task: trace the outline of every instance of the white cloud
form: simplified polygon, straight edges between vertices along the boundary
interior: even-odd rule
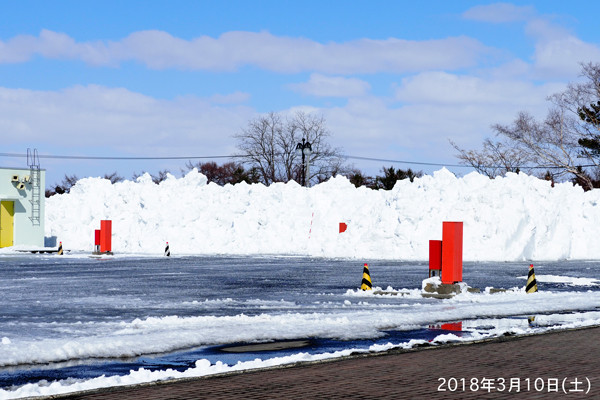
[[[0,63],[15,63],[26,62],[35,55],[39,55],[47,58],[56,59],[78,59],[93,65],[117,65],[111,59],[109,50],[105,44],[101,42],[94,42],[76,43],[74,39],[63,33],[59,33],[43,29],[38,37],[27,35],[20,35],[10,39],[6,42],[0,41]]]
[[[561,39],[540,43],[536,46],[534,57],[535,63],[535,67],[538,72],[540,77],[575,76],[581,71],[581,63],[586,63],[591,62],[596,63],[600,62],[600,48],[596,45],[584,42],[573,36],[569,36]]]
[[[247,102],[251,96],[249,93],[237,91],[230,94],[218,94],[212,95],[209,99],[210,102],[214,104],[238,104]]]
[[[348,78],[336,76],[328,76],[316,73],[312,73],[308,82],[287,85],[290,89],[305,94],[321,97],[347,97],[362,96],[370,90],[370,84],[362,80],[355,78]]]
[[[531,20],[526,27],[526,32],[536,40],[535,51],[533,55],[534,64],[534,68],[540,78],[571,77],[577,76],[581,69],[580,63],[596,62],[600,62],[600,46],[595,43],[586,43],[570,33],[562,27],[552,23],[544,19],[540,18]]]
[[[600,62],[600,46],[596,43],[585,43],[562,26],[554,22],[557,17],[546,15],[539,15],[533,7],[527,6],[518,6],[507,3],[495,3],[495,4],[476,6],[471,8],[463,13],[463,18],[482,22],[503,23],[522,21],[524,25],[525,33],[534,40],[535,44],[532,67],[529,72],[535,74],[536,79],[550,79],[554,78],[569,79],[577,75],[580,70],[580,64],[590,62]]]
[[[59,91],[40,91],[0,88],[0,129],[3,133],[4,143],[8,146],[35,142],[40,149],[50,145],[62,144],[66,148],[86,147],[91,148],[102,146],[135,154],[167,155],[197,153],[230,154],[230,137],[239,131],[254,114],[254,110],[240,105],[224,106],[213,103],[206,99],[189,96],[168,100],[160,100],[124,89],[91,85],[77,86]]]
[[[5,42],[0,41],[0,63],[21,63],[29,60],[36,50],[39,39],[28,35],[18,35]]]
[[[550,19],[542,17],[537,17],[529,20],[525,26],[525,33],[538,42],[547,42],[555,40],[559,40],[570,35],[569,31],[563,27],[552,22]]]
[[[506,105],[522,107],[534,107],[544,101],[546,97],[563,88],[563,85],[547,84],[537,86],[527,81],[521,81],[513,79],[508,80],[485,79],[480,77],[464,75],[457,75],[444,72],[426,72],[403,79],[401,86],[396,90],[396,98],[400,101],[412,104],[424,104],[437,105],[441,104],[461,106],[466,105]]]
[[[65,34],[44,30],[37,36],[19,36],[0,43],[0,62],[5,63],[25,62],[36,54],[49,58],[78,59],[90,64],[114,66],[125,60],[137,61],[153,69],[175,69],[233,71],[247,65],[282,73],[295,73],[305,71],[339,74],[389,72],[401,73],[426,69],[450,69],[463,68],[475,65],[484,57],[488,57],[493,51],[472,38],[462,36],[433,40],[415,41],[392,38],[384,40],[362,39],[340,43],[332,42],[324,44],[309,39],[276,36],[266,32],[227,32],[216,38],[204,36],[190,40],[175,37],[165,32],[156,30],[135,32],[120,41],[77,42]]]
[[[531,6],[518,6],[508,3],[494,3],[494,4],[474,6],[463,13],[463,18],[476,21],[496,23],[503,23],[519,21],[523,21],[536,14],[535,9]]]
[[[536,85],[529,81],[515,79],[509,75],[504,77],[499,71],[494,71],[494,77],[486,77],[450,74],[443,72],[426,72],[404,79],[396,91],[398,103],[393,103],[371,96],[351,98],[345,106],[322,110],[335,137],[337,144],[343,146],[348,154],[382,158],[418,161],[458,163],[454,152],[447,139],[451,139],[466,148],[480,148],[483,139],[495,135],[490,126],[496,123],[511,123],[519,111],[525,110],[540,118],[545,117],[549,104],[546,99],[548,95],[564,90],[566,84],[559,82]]]
[[[236,150],[233,136],[256,115],[255,109],[235,103],[246,98],[243,93],[203,98],[188,96],[167,100],[160,100],[124,89],[91,85],[74,87],[58,91],[40,91],[0,88],[0,128],[7,148],[26,148],[33,142],[42,154],[53,148],[50,152],[56,154],[71,154],[79,148],[86,154],[100,147],[103,155],[122,154],[149,156],[230,155]],[[468,148],[479,148],[483,139],[491,134],[490,125],[497,122],[509,123],[526,104],[529,111],[546,110],[545,94],[549,87],[536,87],[527,83],[506,81],[488,82],[481,78],[437,73],[423,73],[405,80],[398,90],[399,103],[391,103],[386,99],[367,94],[350,98],[344,106],[320,109],[309,105],[297,105],[290,109],[322,113],[332,134],[332,144],[343,148],[346,154],[381,158],[455,163],[454,152],[448,143],[448,137]],[[137,171],[164,167],[153,164],[134,164]],[[56,175],[50,181],[61,179],[54,160],[46,160]],[[96,173],[103,173],[115,168],[110,164],[96,166]],[[167,166],[176,172],[185,163],[179,160]],[[383,163],[370,163],[376,174]],[[81,170],[71,169],[69,173],[85,174]],[[231,99],[233,104],[223,105]],[[357,166],[365,168],[364,163]]]

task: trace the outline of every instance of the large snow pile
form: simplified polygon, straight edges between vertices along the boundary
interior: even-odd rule
[[[221,186],[207,183],[206,177],[194,170],[181,178],[170,176],[158,185],[153,183],[149,175],[115,184],[100,178],[81,179],[68,194],[51,196],[46,202],[46,236],[55,236],[67,249],[92,251],[94,242],[94,230],[100,228],[100,219],[112,219],[112,245],[114,253],[136,253],[161,254],[168,240],[173,254],[289,254],[370,259],[428,260],[428,240],[441,238],[443,221],[464,221],[464,260],[499,261],[579,259],[600,259],[600,190],[586,192],[568,182],[551,187],[550,182],[522,174],[512,174],[492,180],[475,172],[459,179],[446,169],[442,169],[421,179],[399,181],[391,191],[377,191],[365,188],[356,188],[344,177],[340,176],[310,188],[301,187],[296,182],[274,184],[268,187],[261,184],[242,184]],[[339,233],[339,222],[345,222],[349,228],[343,233]]]

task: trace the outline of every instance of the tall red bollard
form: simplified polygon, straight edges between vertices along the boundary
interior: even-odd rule
[[[462,265],[463,259],[462,255],[463,251],[463,222],[443,222],[442,243],[442,269],[441,280],[443,284],[453,284],[457,282],[462,282]]]
[[[442,264],[442,240],[429,240],[429,277],[437,276],[441,276]]]
[[[107,252],[111,252],[111,248],[112,226],[112,220],[101,220],[100,248],[100,252],[104,253]]]

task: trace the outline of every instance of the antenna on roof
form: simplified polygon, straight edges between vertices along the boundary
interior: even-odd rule
[[[30,150],[32,149],[27,148],[27,162],[30,169],[30,182],[32,191],[32,195],[30,201],[32,205],[30,218],[33,225],[40,225],[41,213],[41,178],[39,158],[37,149]]]
[[[30,169],[40,169],[39,157],[38,154],[37,149],[33,149],[27,148],[27,163]]]

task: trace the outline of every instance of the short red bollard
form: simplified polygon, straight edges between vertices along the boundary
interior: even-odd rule
[[[445,284],[453,284],[457,282],[462,282],[462,263],[463,259],[462,255],[463,247],[463,222],[443,222],[442,244],[442,268],[441,281]]]
[[[442,240],[429,240],[429,277],[437,276],[441,276],[442,264]]]
[[[95,230],[95,234],[94,249],[95,252],[99,252],[100,251],[101,235],[101,230]]]

